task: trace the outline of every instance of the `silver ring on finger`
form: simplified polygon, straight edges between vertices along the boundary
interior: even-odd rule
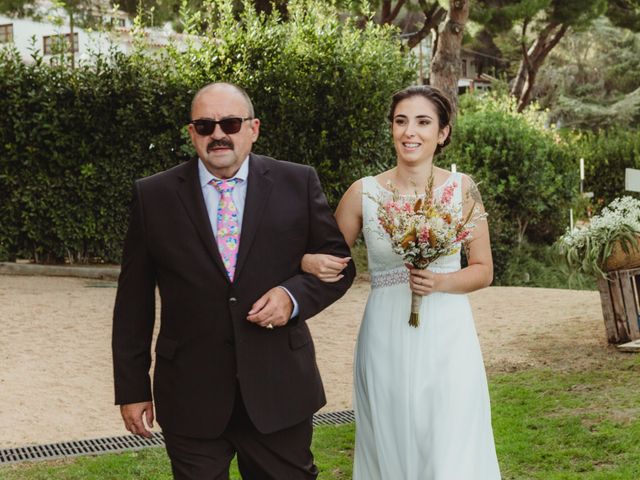
[[[266,328],[271,330],[275,328],[274,327],[272,323],[270,321],[266,326]]]

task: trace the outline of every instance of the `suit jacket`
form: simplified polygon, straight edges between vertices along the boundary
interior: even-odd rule
[[[308,252],[319,252],[348,257],[349,250],[323,194],[316,172],[310,167],[251,154],[246,199],[235,278],[229,281],[208,219],[198,175],[197,159],[136,182],[132,213],[124,245],[122,265],[114,311],[112,341],[116,405],[152,400],[152,394],[149,374],[155,313],[155,289],[157,284],[161,301],[161,324],[155,348],[156,358],[153,383],[153,396],[158,421],[165,431],[197,438],[216,438],[222,433],[230,417],[238,383],[249,415],[258,430],[266,434],[283,429],[307,419],[327,402],[316,363],[314,347],[306,321],[343,295],[353,281],[355,269],[351,262],[340,283],[325,283],[300,270],[301,257]],[[271,330],[250,323],[245,319],[253,303],[268,290],[279,285],[288,289],[299,303],[299,314],[285,326]]]

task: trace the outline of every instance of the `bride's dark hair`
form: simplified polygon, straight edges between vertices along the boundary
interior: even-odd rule
[[[442,130],[445,126],[450,126],[449,133],[441,146],[438,144],[434,154],[440,153],[443,148],[450,143],[452,131],[451,126],[452,107],[449,99],[445,93],[436,87],[425,85],[408,87],[395,93],[392,97],[388,115],[389,122],[393,122],[393,119],[397,105],[402,101],[409,98],[417,96],[422,96],[433,104],[438,114],[439,129]]]

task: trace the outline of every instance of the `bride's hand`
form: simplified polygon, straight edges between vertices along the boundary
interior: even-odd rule
[[[321,280],[328,283],[333,283],[338,281],[345,276],[341,273],[347,265],[351,258],[349,257],[342,258],[326,254],[305,254],[302,259],[301,266],[302,270],[307,273],[313,274]]]
[[[409,270],[410,274],[409,279],[409,285],[412,292],[424,296],[428,295],[436,290],[436,285],[438,274],[432,272],[426,269],[418,269],[409,264],[404,264]]]

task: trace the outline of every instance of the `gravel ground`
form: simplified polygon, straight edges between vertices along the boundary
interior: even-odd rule
[[[112,309],[116,290],[113,282],[61,277],[0,275],[0,448],[4,448],[126,434],[113,400],[110,342]],[[598,292],[511,287],[491,287],[470,295],[487,370],[490,375],[544,366],[555,369],[591,369],[612,355],[623,355],[607,345]],[[309,322],[315,341],[319,366],[322,373],[328,398],[324,412],[351,409],[353,348],[369,288],[366,279],[359,278],[344,298]]]

